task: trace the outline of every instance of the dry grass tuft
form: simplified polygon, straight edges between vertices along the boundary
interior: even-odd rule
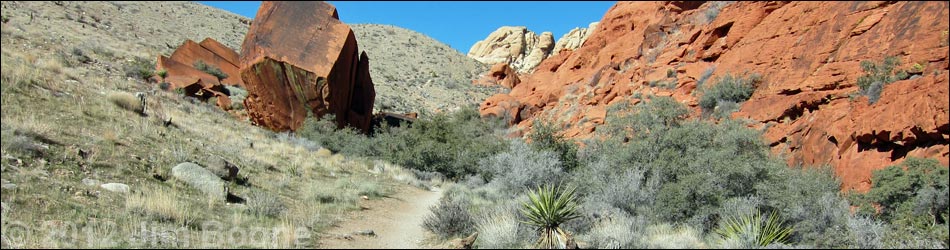
[[[108,95],[108,99],[117,106],[121,108],[141,114],[144,114],[144,106],[140,100],[134,96],[128,93],[119,92],[115,92]]]
[[[194,220],[193,216],[188,206],[177,198],[178,192],[172,189],[159,187],[146,187],[138,192],[134,191],[126,197],[126,208],[129,213],[134,213],[143,214],[159,221],[172,221],[182,224],[186,224]]]

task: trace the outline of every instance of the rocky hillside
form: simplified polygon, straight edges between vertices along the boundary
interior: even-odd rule
[[[790,165],[831,165],[843,180],[843,189],[869,190],[871,171],[900,162],[908,156],[937,158],[944,165],[950,164],[950,134],[948,88],[948,6],[946,2],[744,2],[728,4],[717,2],[621,2],[609,9],[595,31],[579,49],[548,58],[509,93],[492,96],[479,108],[484,115],[507,116],[521,128],[527,128],[538,118],[559,120],[565,127],[567,136],[584,138],[603,123],[611,104],[639,102],[653,96],[670,96],[692,107],[692,117],[704,116],[698,100],[725,75],[745,77],[754,74],[761,76],[749,100],[741,103],[733,117],[751,119],[753,127],[763,130],[767,141],[775,153],[786,155]],[[713,102],[710,110],[726,109]]]
[[[539,35],[523,26],[503,26],[488,35],[485,39],[474,44],[467,54],[471,58],[483,63],[491,65],[505,63],[519,73],[530,73],[543,60],[548,57],[557,54],[562,50],[572,50],[580,46],[585,41],[597,24],[596,22],[591,24],[586,28],[576,28],[567,33],[555,42],[553,34],[547,31],[543,32]]]
[[[370,24],[350,24],[361,49],[367,52],[370,58],[370,71],[376,90],[375,110],[381,111],[403,113],[413,112],[426,113],[439,110],[444,111],[456,109],[461,106],[476,105],[496,91],[492,88],[473,86],[471,82],[489,67],[459,53],[445,44],[418,32],[390,25]]]
[[[361,209],[360,202],[376,200],[403,185],[388,176],[393,166],[336,154],[311,141],[257,127],[233,117],[212,104],[171,91],[162,91],[158,84],[145,82],[142,74],[152,72],[157,54],[168,55],[185,40],[203,41],[207,36],[233,49],[240,48],[249,20],[201,4],[186,2],[2,2],[0,74],[0,173],[0,206],[2,229],[0,233],[0,248],[194,248],[203,247],[308,248],[321,247],[324,232],[348,212]],[[200,238],[208,228],[204,224],[223,229],[268,228],[260,238]],[[403,176],[414,176],[407,170],[402,170]]]

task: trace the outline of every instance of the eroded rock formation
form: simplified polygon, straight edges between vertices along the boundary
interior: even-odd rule
[[[523,26],[504,26],[489,34],[485,40],[476,42],[468,53],[469,57],[486,64],[496,65],[500,63],[506,63],[518,73],[528,73],[533,71],[541,61],[566,49],[573,50],[583,44],[597,23],[590,23],[589,28],[575,28],[563,36],[555,42],[552,32],[543,32],[539,35]]]
[[[551,32],[543,32],[540,36],[529,30],[523,26],[503,26],[493,32],[484,40],[475,43],[466,55],[480,62],[487,64],[491,64],[506,63],[519,72],[528,72],[550,54],[554,46],[553,36]]]
[[[249,116],[254,123],[278,131],[295,130],[300,127],[310,112],[317,117],[327,114],[335,114],[338,126],[348,125],[368,132],[375,93],[369,71],[369,59],[365,53],[360,54],[356,39],[350,27],[340,21],[335,7],[325,2],[263,2],[242,45],[240,56],[240,73],[249,93],[245,101]]]
[[[582,28],[580,27],[573,29],[558,39],[553,50],[552,49],[551,56],[559,54],[563,50],[573,50],[581,46],[587,39],[590,35],[596,28],[599,22],[594,22],[589,24],[587,28]]]
[[[484,116],[506,116],[521,128],[528,129],[533,120],[542,117],[571,125],[564,134],[576,138],[588,137],[604,119],[608,105],[620,102],[636,103],[650,95],[671,96],[691,107],[693,117],[699,117],[698,99],[700,83],[715,84],[718,77],[728,74],[761,74],[765,79],[733,117],[753,119],[775,153],[786,155],[789,164],[831,165],[843,180],[842,189],[868,190],[871,171],[901,162],[907,156],[936,158],[944,165],[950,164],[950,107],[948,95],[948,3],[943,2],[739,2],[725,5],[713,2],[619,2],[609,10],[583,46],[545,59],[530,75],[521,75],[521,82],[508,93],[491,96],[479,108]],[[910,79],[885,85],[880,100],[873,104],[858,95],[857,79],[865,74],[860,67],[860,61],[880,62],[887,56],[897,56],[902,63],[896,68],[905,69],[916,67],[920,70]]]

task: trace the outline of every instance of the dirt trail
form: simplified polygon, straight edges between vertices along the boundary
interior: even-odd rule
[[[394,248],[403,249],[428,247],[421,243],[430,234],[422,226],[425,216],[430,213],[428,208],[437,204],[442,194],[441,188],[430,191],[408,186],[403,186],[396,189],[395,193],[389,197],[385,197],[371,200],[361,200],[359,205],[367,209],[356,212],[348,216],[346,221],[328,231],[328,235],[321,240],[320,248],[359,248],[363,249],[380,248]],[[360,235],[355,232],[373,229],[375,236]]]

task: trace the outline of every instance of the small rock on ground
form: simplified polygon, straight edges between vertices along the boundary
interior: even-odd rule
[[[128,193],[130,189],[128,185],[120,183],[106,183],[99,186],[102,187],[102,188],[112,192],[124,193]]]

